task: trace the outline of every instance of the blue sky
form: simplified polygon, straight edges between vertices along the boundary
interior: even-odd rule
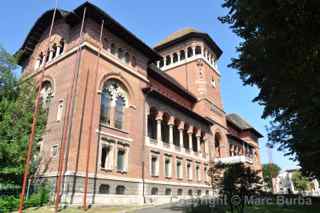
[[[251,87],[244,87],[237,72],[227,67],[231,58],[236,56],[235,48],[240,41],[231,31],[228,26],[220,23],[217,19],[217,17],[224,15],[227,11],[221,7],[223,0],[199,0],[195,1],[177,0],[163,0],[159,1],[141,0],[136,1],[130,0],[92,0],[91,2],[95,4],[104,10],[128,29],[148,44],[152,46],[171,33],[179,29],[187,27],[192,27],[200,30],[209,33],[224,52],[219,62],[219,66],[222,77],[221,81],[222,87],[222,95],[225,112],[237,112],[265,136],[260,142],[262,161],[264,163],[268,162],[267,151],[265,147],[267,140],[265,127],[270,122],[261,119],[263,108],[256,103],[252,103],[252,99],[257,95],[258,89]],[[49,8],[53,8],[55,4],[55,0],[32,0],[24,1],[12,0],[10,1],[3,1],[0,10],[0,44],[10,52],[13,53],[21,46],[27,34],[39,16]],[[273,161],[283,169],[295,168],[296,162],[289,161],[289,157],[284,157],[282,152],[273,149]],[[71,10],[85,1],[75,0],[59,0],[58,3],[60,8]]]

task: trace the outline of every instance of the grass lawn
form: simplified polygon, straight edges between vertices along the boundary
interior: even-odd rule
[[[62,213],[104,213],[112,213],[125,212],[129,212],[138,208],[140,207],[138,206],[126,207],[122,207],[118,206],[120,207],[95,207],[91,208],[87,211],[85,211],[79,208],[67,208],[60,211]],[[54,212],[54,208],[52,207],[41,207],[39,208],[35,207],[33,208],[29,208],[23,211],[26,213],[47,213]]]
[[[245,210],[246,213],[316,213],[320,212],[320,206],[316,205],[308,206],[279,206],[273,205],[275,206],[263,206],[247,207]]]

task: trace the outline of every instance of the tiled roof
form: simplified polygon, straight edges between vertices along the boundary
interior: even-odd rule
[[[231,113],[226,116],[227,121],[228,121],[237,127],[242,131],[246,130],[250,130],[254,132],[260,137],[262,137],[262,134],[260,133],[254,128],[245,120],[239,115],[235,113]]]
[[[185,28],[183,29],[179,30],[171,34],[167,37],[161,41],[157,44],[154,46],[160,46],[167,43],[177,39],[191,33],[203,33],[193,28]]]
[[[218,59],[222,55],[222,51],[220,48],[208,34],[200,31],[196,29],[188,27],[177,31],[173,33],[160,42],[154,46],[155,51],[160,51],[167,48],[171,47],[171,46],[181,42],[185,42],[187,40],[191,38],[196,38],[201,39],[206,42],[206,43],[214,52]]]

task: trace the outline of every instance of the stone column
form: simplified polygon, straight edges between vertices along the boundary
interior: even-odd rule
[[[169,128],[169,146],[172,148],[174,148],[173,139],[173,131],[174,121],[174,117],[172,116],[171,115],[168,122]]]
[[[49,60],[50,62],[53,58],[53,49],[51,47],[49,54]]]
[[[157,142],[160,143],[162,142],[161,131],[161,124],[163,117],[163,112],[161,112],[159,111],[156,117],[157,125]]]
[[[178,127],[179,131],[179,148],[180,146],[181,150],[184,150],[183,142],[184,144],[183,136],[184,126],[184,122],[182,121],[180,121],[180,123]]]
[[[57,45],[56,53],[56,57],[58,57],[60,54],[61,45]]]
[[[192,140],[193,128],[194,127],[190,126],[187,133],[188,133],[189,143],[189,147],[190,153],[193,153],[193,141]]]
[[[201,153],[200,139],[201,137],[201,132],[200,128],[197,132],[196,136],[197,142],[197,151],[200,155]]]

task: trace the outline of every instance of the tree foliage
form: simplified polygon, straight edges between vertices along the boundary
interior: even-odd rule
[[[272,177],[277,177],[279,173],[281,170],[281,168],[276,164],[263,164],[263,169],[262,169],[264,181],[267,183],[267,187],[270,189],[272,189]]]
[[[0,183],[1,187],[10,185],[15,186],[20,185],[21,183],[26,155],[28,140],[31,131],[32,117],[36,92],[34,82],[30,80],[21,82],[13,75],[13,70],[16,68],[15,59],[2,48],[0,48]],[[46,112],[42,109],[38,116],[34,150],[33,155],[36,156],[37,152],[36,146],[40,139],[46,124]]]
[[[314,163],[320,161],[320,136],[319,132],[320,122],[320,74],[319,70],[320,64],[320,1],[314,0],[277,0],[259,1],[237,0],[225,0],[223,7],[228,8],[228,15],[219,18],[222,22],[230,25],[234,33],[241,37],[242,41],[237,48],[238,57],[233,59],[229,66],[238,70],[241,78],[245,85],[256,85],[260,90],[259,95],[253,100],[264,106],[263,118],[270,117],[272,121],[268,131],[269,140],[279,144],[281,150],[285,150],[287,155],[291,155],[294,160],[298,160],[305,174],[320,177],[320,167]]]
[[[211,170],[218,174],[214,176],[210,176],[214,178],[214,190],[218,189],[221,196],[225,198],[230,209],[231,213],[236,212],[243,213],[245,208],[246,202],[246,198],[249,198],[251,196],[259,196],[262,192],[262,179],[259,173],[262,171],[254,170],[248,166],[241,163],[237,164],[223,165],[214,165]]]
[[[302,192],[306,191],[308,188],[310,182],[309,181],[307,177],[304,177],[300,171],[295,171],[292,175],[292,181],[294,186],[297,191]]]

